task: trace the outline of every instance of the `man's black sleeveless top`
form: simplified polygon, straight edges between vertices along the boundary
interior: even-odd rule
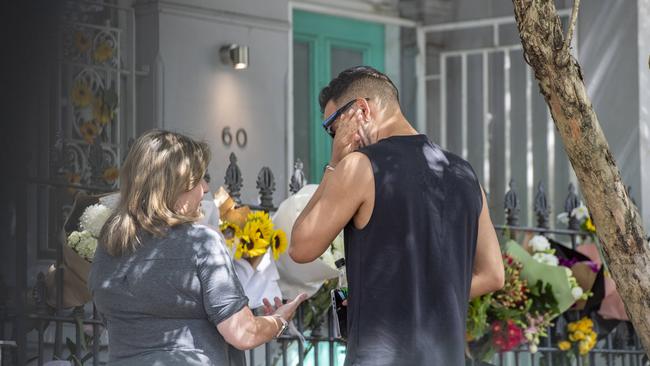
[[[465,324],[482,198],[479,182],[469,163],[431,143],[425,135],[392,136],[359,150],[369,158],[374,172],[375,188],[375,202],[371,219],[363,230],[357,230],[351,220],[345,229],[345,250],[350,295],[348,313],[348,339],[346,365],[380,366],[380,365],[464,366]]]

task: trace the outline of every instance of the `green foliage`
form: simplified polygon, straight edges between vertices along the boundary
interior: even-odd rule
[[[543,280],[538,280],[534,285],[529,287],[529,295],[531,298],[532,302],[530,310],[533,314],[542,314],[547,313],[556,314],[560,314],[560,310],[558,306],[558,302],[554,295],[552,285],[549,283],[544,284]]]
[[[482,337],[486,334],[489,328],[488,319],[488,311],[492,298],[492,294],[488,294],[471,300],[468,308],[467,325],[467,329],[469,336],[473,339],[478,339]]]

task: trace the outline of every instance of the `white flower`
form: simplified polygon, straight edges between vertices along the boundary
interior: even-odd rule
[[[581,201],[580,205],[572,210],[571,215],[573,217],[577,220],[581,222],[589,217],[589,213],[587,208]]]
[[[530,353],[534,354],[535,353],[538,351],[538,347],[537,345],[533,343],[534,344],[530,344],[529,349]]]
[[[570,282],[571,280],[572,278],[573,280],[573,274],[570,268],[566,267],[564,267],[566,273],[569,279]]]
[[[71,247],[74,251],[87,261],[92,261],[95,252],[97,247],[97,240],[89,231],[85,230],[80,232],[74,231],[69,235],[67,241],[67,245]]]
[[[529,242],[534,252],[543,252],[550,249],[550,243],[547,238],[541,235],[535,235]]]
[[[536,253],[533,255],[533,259],[540,263],[553,266],[558,266],[559,262],[558,258],[555,255],[547,253]]]
[[[82,230],[86,230],[90,232],[94,237],[99,237],[102,228],[105,223],[109,217],[112,213],[111,209],[101,204],[95,204],[87,207],[84,211],[80,219],[80,226]]]
[[[581,287],[577,286],[578,287],[573,287],[571,290],[572,298],[573,296],[574,300],[580,300],[583,295],[583,291]]]
[[[569,217],[567,213],[565,212],[561,213],[557,216],[557,218],[558,222],[565,225],[568,225],[569,219]]]
[[[78,244],[81,240],[81,233],[77,231],[72,231],[74,232],[70,233],[67,239],[67,245],[73,249],[75,249]]]

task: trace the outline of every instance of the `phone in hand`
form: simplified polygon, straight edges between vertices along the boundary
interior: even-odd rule
[[[331,292],[332,305],[334,312],[334,319],[335,333],[343,339],[347,339],[347,306],[342,304],[347,298],[347,294],[343,290],[339,289],[332,289]]]

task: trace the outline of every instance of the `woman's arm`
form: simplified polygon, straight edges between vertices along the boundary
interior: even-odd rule
[[[239,311],[217,325],[217,329],[227,342],[239,350],[245,350],[252,349],[269,341],[276,337],[283,326],[283,319],[288,322],[292,319],[297,307],[307,298],[307,294],[301,294],[292,301],[284,305],[279,306],[272,315],[266,316],[255,316],[247,305]],[[281,302],[277,298],[276,303]]]

